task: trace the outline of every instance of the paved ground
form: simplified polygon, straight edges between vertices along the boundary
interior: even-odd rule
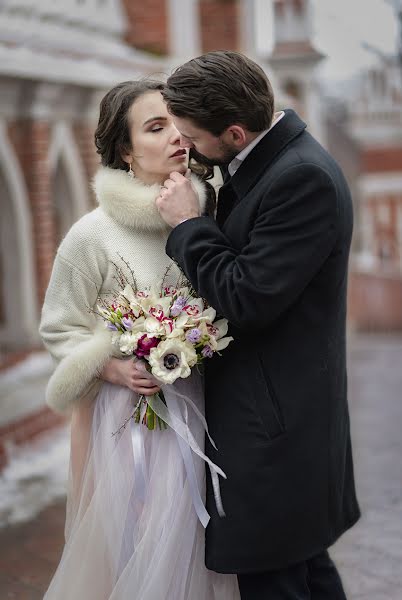
[[[59,559],[63,545],[64,511],[64,501],[60,501],[45,509],[37,518],[26,524],[13,526],[0,532],[0,600],[42,600],[45,591]],[[72,600],[86,600],[77,598]]]
[[[350,342],[350,402],[358,491],[363,514],[361,521],[337,543],[332,552],[341,572],[349,600],[402,600],[402,376],[402,337],[358,336]],[[63,542],[64,502],[59,501],[44,510],[37,518],[26,524],[9,527],[0,532],[0,600],[40,600],[59,558]]]
[[[337,543],[332,553],[341,571],[349,597],[354,600],[402,600],[402,338],[392,337],[365,336],[354,339],[351,345],[349,377],[350,407],[358,494],[363,516],[360,522]]]

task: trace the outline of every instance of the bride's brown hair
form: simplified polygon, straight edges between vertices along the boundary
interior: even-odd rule
[[[129,165],[122,159],[122,154],[130,150],[132,145],[130,138],[129,110],[134,102],[145,93],[152,91],[163,91],[165,87],[164,82],[148,78],[135,81],[128,81],[120,83],[107,92],[100,104],[100,112],[98,124],[95,134],[95,145],[103,166],[128,171]],[[213,168],[203,165],[191,160],[189,164],[189,169],[203,179],[207,187],[207,213],[212,214],[215,204],[215,193],[213,188],[206,180],[213,176]]]

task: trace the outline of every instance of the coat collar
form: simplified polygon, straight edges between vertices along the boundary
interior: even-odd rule
[[[239,199],[243,198],[259,177],[262,172],[266,170],[280,152],[295,138],[305,130],[306,125],[292,109],[285,109],[285,115],[275,126],[271,131],[267,133],[246,158],[242,164],[230,180],[230,184]]]
[[[121,224],[140,230],[151,231],[169,231],[170,227],[164,222],[156,207],[155,201],[162,187],[158,184],[147,185],[135,178],[131,179],[125,171],[102,166],[94,177],[93,186],[97,200],[102,210]],[[206,199],[206,192],[205,185],[196,175],[192,174],[191,181],[198,194],[201,209],[204,210]]]

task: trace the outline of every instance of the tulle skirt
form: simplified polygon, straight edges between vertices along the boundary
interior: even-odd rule
[[[75,407],[72,417],[70,475],[66,524],[66,542],[61,561],[43,600],[240,600],[236,575],[217,574],[206,569],[204,562],[204,530],[194,507],[194,490],[191,486],[177,435],[172,429],[150,431],[146,427],[131,420],[119,434],[112,435],[132,412],[138,397],[128,389],[104,383],[94,403]],[[203,395],[199,376],[194,374],[187,380],[179,380],[175,385],[182,397],[189,397],[203,413]],[[200,448],[204,447],[204,430],[197,415],[181,401],[181,413]],[[205,462],[192,452],[193,475],[203,498],[205,493]]]

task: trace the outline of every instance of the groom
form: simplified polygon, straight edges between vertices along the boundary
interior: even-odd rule
[[[172,229],[165,251],[180,265],[194,287],[230,324],[230,333],[235,341],[206,367],[206,416],[218,450],[207,444],[207,455],[225,471],[228,479],[220,483],[226,518],[217,516],[210,481],[207,487],[207,506],[212,518],[206,532],[206,566],[213,571],[237,574],[242,600],[288,599],[339,600],[345,597],[340,578],[326,550],[360,518],[355,492],[347,399],[345,328],[348,257],[352,232],[352,204],[347,184],[337,164],[308,132],[305,123],[291,110],[275,113],[273,91],[262,69],[243,55],[232,52],[212,52],[183,64],[168,80],[164,96],[181,136],[181,146],[191,148],[199,158],[228,168],[219,196],[216,220],[200,215],[196,195],[188,179],[173,172],[156,203],[160,212]]]

